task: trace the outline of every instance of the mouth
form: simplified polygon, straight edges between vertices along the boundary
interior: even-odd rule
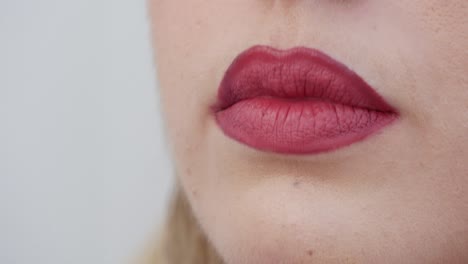
[[[218,99],[213,108],[217,123],[225,135],[241,143],[258,150],[287,154],[312,154],[334,150],[363,140],[395,121],[399,116],[398,112],[358,75],[344,65],[317,50],[301,47],[285,50],[280,50],[265,46],[254,46],[239,55],[227,70],[218,90]]]

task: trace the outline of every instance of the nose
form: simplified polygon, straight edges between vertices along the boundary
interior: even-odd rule
[[[304,0],[275,0],[274,3],[275,1],[278,5],[287,10],[295,6]]]
[[[264,1],[265,3],[265,4],[269,5],[271,9],[280,9],[284,11],[287,11],[291,9],[299,4],[305,0],[258,0],[260,1]]]

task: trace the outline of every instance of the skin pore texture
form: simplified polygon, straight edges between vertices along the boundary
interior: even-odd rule
[[[226,263],[468,263],[468,1],[464,0],[324,0],[149,0],[153,38],[164,114],[179,182],[204,233]],[[344,64],[358,74],[398,111],[399,119],[367,139],[334,151],[305,155],[289,155],[258,150],[236,141],[225,135],[217,123],[211,107],[217,100],[218,88],[227,69],[237,55],[254,45],[266,45],[279,49],[288,49],[301,46],[320,50]]]

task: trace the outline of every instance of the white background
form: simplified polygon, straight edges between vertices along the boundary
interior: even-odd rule
[[[171,171],[161,124],[144,0],[0,0],[0,264],[30,263],[39,264],[106,264],[127,263],[141,252],[157,228],[171,184]]]

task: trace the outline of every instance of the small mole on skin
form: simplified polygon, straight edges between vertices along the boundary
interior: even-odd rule
[[[309,256],[313,256],[313,252],[314,254],[313,250],[308,250],[307,253]]]
[[[297,180],[295,180],[293,184],[293,186],[297,188],[298,187],[301,185],[301,181]]]
[[[187,176],[191,176],[192,174],[192,170],[189,168],[186,169],[186,174]]]

